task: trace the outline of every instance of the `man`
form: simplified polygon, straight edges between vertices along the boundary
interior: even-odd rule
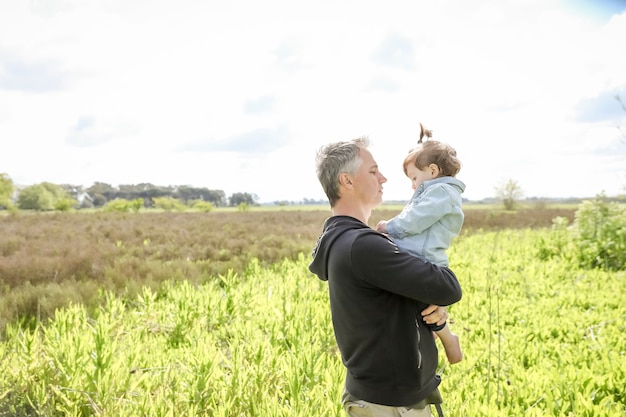
[[[380,171],[370,151],[368,138],[362,137],[351,141],[332,143],[319,150],[316,161],[317,175],[331,205],[332,215],[325,223],[323,232],[318,240],[309,269],[321,279],[328,281],[332,319],[336,339],[347,372],[342,403],[349,416],[431,416],[430,404],[434,403],[440,412],[439,377],[436,373],[438,358],[437,349],[432,332],[421,322],[419,315],[423,315],[426,323],[443,323],[447,318],[445,307],[461,299],[461,288],[454,274],[448,268],[436,266],[399,250],[393,242],[367,225],[372,209],[382,202],[382,184],[387,181]]]

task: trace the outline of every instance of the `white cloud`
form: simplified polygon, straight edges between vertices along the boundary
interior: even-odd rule
[[[467,183],[467,198],[491,197],[498,178],[518,179],[527,196],[591,196],[603,190],[610,194],[620,194],[626,168],[626,147],[616,126],[626,122],[620,111],[610,113],[608,97],[626,89],[626,14],[590,16],[557,0],[541,1],[420,2],[393,0],[384,4],[352,1],[298,3],[281,0],[262,2],[238,0],[219,4],[197,0],[168,1],[70,0],[15,2],[0,0],[0,141],[0,170],[19,183],[53,182],[89,185],[96,181],[120,184],[147,182],[160,185],[188,184],[233,192],[252,192],[265,201],[324,197],[312,170],[315,150],[324,143],[368,134],[374,141],[378,161],[387,178],[386,199],[406,199],[411,190],[399,167],[405,152],[415,143],[419,121],[434,129],[435,137],[455,145],[464,165],[459,177]],[[234,142],[247,151],[235,153]]]

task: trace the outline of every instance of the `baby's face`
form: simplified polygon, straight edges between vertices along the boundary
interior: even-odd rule
[[[434,164],[430,164],[432,165],[421,170],[415,166],[411,165],[407,167],[407,177],[411,180],[412,184],[412,189],[415,190],[425,181],[435,178],[438,173],[432,168]]]

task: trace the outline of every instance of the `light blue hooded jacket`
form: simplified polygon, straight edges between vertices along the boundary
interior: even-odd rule
[[[401,213],[389,220],[386,226],[387,231],[399,248],[430,262],[442,266],[449,266],[449,261],[446,251],[449,247],[453,238],[459,234],[464,220],[461,195],[465,188],[465,183],[453,177],[445,176],[423,182],[415,191],[410,201],[406,204]]]

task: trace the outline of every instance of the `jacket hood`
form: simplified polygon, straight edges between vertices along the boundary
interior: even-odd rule
[[[347,216],[333,216],[326,220],[322,233],[318,239],[315,247],[312,253],[313,259],[309,266],[309,270],[316,275],[321,280],[328,281],[328,255],[332,246],[339,237],[347,231],[357,229],[371,229],[367,225],[353,217]]]

